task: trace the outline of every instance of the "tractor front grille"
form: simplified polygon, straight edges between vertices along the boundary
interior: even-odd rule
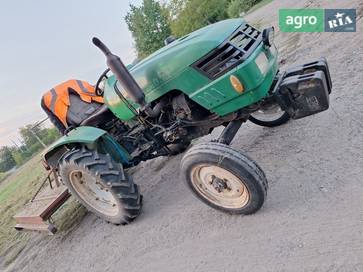
[[[245,24],[240,27],[225,41],[219,46],[215,49],[210,52],[192,65],[196,69],[211,79],[215,79],[224,74],[235,67],[243,62],[254,50],[262,40],[262,36],[260,31],[247,24]]]

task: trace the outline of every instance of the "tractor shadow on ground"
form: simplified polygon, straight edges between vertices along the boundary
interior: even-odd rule
[[[190,197],[191,193],[185,184],[181,176],[180,163],[184,153],[168,157],[161,157],[148,161],[140,163],[139,165],[127,171],[132,174],[135,183],[140,187],[143,198],[143,212],[138,220],[142,220],[145,218],[152,217],[158,214],[162,214],[164,209],[172,207],[177,203],[188,197]]]
[[[294,207],[306,202],[306,196],[303,194],[294,198],[293,203],[285,192],[294,191],[299,184],[292,184],[290,181],[291,177],[284,178],[274,167],[279,166],[274,162],[285,161],[295,152],[297,140],[285,141],[295,131],[302,125],[290,123],[277,128],[263,128],[253,125],[248,124],[245,129],[241,129],[232,143],[232,147],[249,156],[259,163],[269,179],[270,188],[267,200],[263,209],[264,214],[274,208],[283,209],[294,209]],[[180,168],[180,162],[185,152],[176,156],[166,157],[161,157],[145,162],[129,170],[133,177],[135,182],[140,186],[144,202],[143,212],[139,221],[162,213],[167,209],[183,203],[187,200],[201,205],[205,205],[195,198],[185,184],[183,178]],[[217,138],[222,128],[217,128],[213,133],[197,140],[194,145],[202,142],[206,142],[211,140]],[[287,171],[291,173],[295,171],[287,168],[294,168],[294,166],[289,167],[290,162],[285,164],[283,172]],[[296,173],[298,181],[301,179],[301,174]],[[282,186],[284,190],[276,189]]]

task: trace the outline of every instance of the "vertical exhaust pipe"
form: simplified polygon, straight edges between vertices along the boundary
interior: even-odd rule
[[[145,96],[141,88],[127,69],[121,60],[118,56],[113,54],[102,41],[95,37],[92,40],[93,44],[97,47],[103,52],[106,57],[106,61],[107,65],[120,83],[126,91],[130,96],[132,100],[138,104],[143,108],[147,106],[146,103]]]

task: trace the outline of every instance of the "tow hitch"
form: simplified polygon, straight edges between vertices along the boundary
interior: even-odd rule
[[[297,119],[312,115],[325,110],[329,109],[329,95],[331,92],[332,85],[328,65],[325,58],[322,58],[316,61],[290,68],[281,75],[275,86],[273,93],[277,102],[283,110],[287,111],[292,119]]]

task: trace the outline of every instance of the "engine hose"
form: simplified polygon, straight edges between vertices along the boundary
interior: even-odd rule
[[[143,110],[146,114],[148,116],[154,118],[158,116],[160,116],[159,115],[166,104],[166,100],[160,100],[153,108],[149,105],[151,104],[147,104]]]

